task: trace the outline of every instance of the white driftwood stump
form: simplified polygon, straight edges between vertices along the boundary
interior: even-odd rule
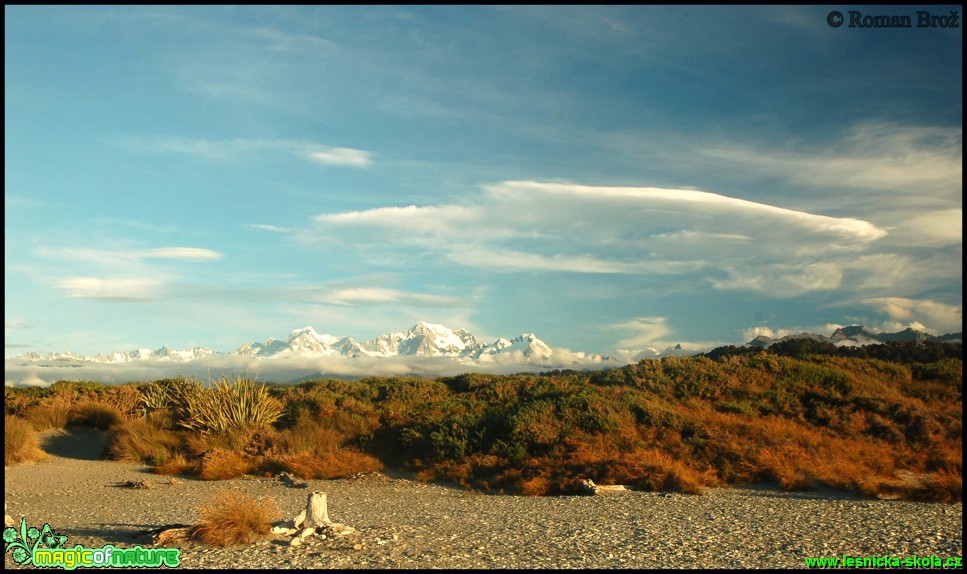
[[[272,528],[272,533],[294,536],[290,541],[290,546],[300,546],[308,536],[319,535],[323,537],[328,535],[335,536],[344,536],[355,532],[355,528],[339,523],[333,523],[328,515],[327,496],[325,492],[315,491],[308,495],[306,506],[294,519],[291,528],[281,525]]]
[[[326,492],[316,491],[309,494],[306,505],[303,528],[322,528],[333,524],[328,515],[327,502],[327,496]],[[297,522],[295,526],[299,528],[300,524]]]

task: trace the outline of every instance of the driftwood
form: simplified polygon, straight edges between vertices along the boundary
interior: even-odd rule
[[[328,515],[327,496],[325,492],[315,491],[308,495],[306,506],[294,519],[291,527],[283,525],[278,525],[272,529],[272,533],[292,536],[289,546],[300,546],[309,536],[318,535],[324,538],[328,536],[344,536],[356,532],[353,527],[338,523],[333,523]]]
[[[630,490],[626,486],[620,485],[597,485],[590,479],[586,479],[582,481],[582,488],[586,494],[593,495],[611,492],[622,492]]]
[[[289,472],[284,472],[279,475],[279,480],[288,486],[295,488],[308,488],[308,482],[301,482],[296,480]]]
[[[150,530],[144,533],[152,535],[152,543],[156,546],[166,546],[179,545],[187,541],[189,537],[191,526],[182,524],[176,524]]]

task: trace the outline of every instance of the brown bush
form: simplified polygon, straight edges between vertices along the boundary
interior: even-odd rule
[[[144,463],[150,465],[160,465],[166,463],[176,454],[181,442],[177,435],[169,430],[157,427],[145,420],[134,420],[124,422],[113,427],[108,440],[108,454],[112,459]]]
[[[6,415],[4,428],[5,434],[5,446],[4,451],[5,465],[38,460],[47,456],[40,448],[38,435],[32,425],[27,421],[19,417]]]
[[[240,477],[250,472],[252,465],[244,458],[235,452],[219,448],[215,448],[204,455],[200,467],[199,476],[204,480],[223,480]]]
[[[110,385],[102,389],[98,397],[100,401],[113,406],[125,419],[130,420],[141,418],[143,411],[143,405],[141,394],[136,385],[132,384],[120,384],[116,385]]]
[[[383,464],[376,457],[348,448],[344,448],[335,452],[318,454],[303,453],[284,456],[279,459],[282,465],[290,472],[304,479],[330,479],[344,477],[364,472],[375,472],[383,469]]]
[[[189,462],[182,454],[176,454],[166,461],[153,467],[153,472],[162,475],[177,475],[198,474],[200,467],[200,462]]]
[[[71,406],[60,402],[56,402],[45,405],[40,405],[32,407],[26,411],[26,418],[34,427],[38,431],[42,431],[50,429],[62,429],[70,422],[71,414]]]
[[[189,537],[193,540],[220,547],[242,544],[249,544],[270,531],[272,521],[277,519],[282,515],[276,510],[274,500],[257,500],[246,494],[225,489],[207,505],[200,507],[201,521],[189,529]]]
[[[125,416],[113,405],[99,401],[82,401],[74,406],[71,412],[71,422],[77,424],[85,426],[89,426],[99,430],[107,430],[123,421]]]

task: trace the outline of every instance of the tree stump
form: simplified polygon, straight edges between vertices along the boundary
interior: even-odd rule
[[[321,528],[331,526],[332,522],[328,516],[327,505],[327,493],[319,491],[314,491],[308,495],[305,513],[305,522],[300,526],[303,528]]]

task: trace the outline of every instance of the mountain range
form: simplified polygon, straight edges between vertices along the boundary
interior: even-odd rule
[[[499,356],[508,358],[512,355],[528,363],[539,363],[552,357],[557,351],[532,333],[524,333],[511,339],[501,338],[486,344],[464,329],[451,330],[445,326],[421,321],[408,330],[383,334],[372,340],[358,342],[351,337],[320,334],[311,326],[295,329],[284,339],[269,338],[263,342],[245,343],[229,353],[219,353],[203,346],[184,350],[172,350],[166,346],[156,350],[146,349],[84,356],[71,353],[26,353],[13,358],[34,362],[76,362],[110,364],[149,360],[186,362],[215,355],[255,358],[313,357],[380,358],[405,356],[450,358],[476,362],[486,362]],[[615,359],[610,356],[573,353],[576,357],[584,361],[599,362]]]
[[[205,358],[254,359],[302,358],[306,359],[337,358],[357,359],[361,358],[418,357],[450,359],[457,363],[472,365],[515,364],[538,366],[594,365],[613,366],[622,362],[612,355],[591,354],[552,347],[532,333],[523,333],[511,339],[499,338],[486,344],[464,329],[452,330],[442,325],[421,321],[406,331],[387,333],[367,341],[356,341],[352,337],[320,334],[311,325],[295,329],[284,339],[270,338],[262,342],[245,343],[225,354],[203,347],[177,350],[164,346],[156,350],[142,349],[85,356],[67,352],[42,353],[30,352],[6,359],[15,359],[31,364],[54,366],[77,366],[87,364],[137,364],[143,361],[158,361],[170,363],[187,363]],[[792,339],[809,338],[839,345],[864,345],[895,341],[917,341],[961,342],[962,333],[935,336],[909,328],[896,333],[875,332],[861,326],[850,326],[837,329],[831,336],[803,333],[777,338],[758,336],[745,345],[765,348],[775,343]],[[699,354],[704,349],[688,349],[677,345],[661,351],[649,349],[637,353],[630,360]]]
[[[894,333],[874,332],[862,326],[840,327],[829,336],[807,333],[788,335],[777,339],[762,335],[758,336],[747,343],[748,346],[766,348],[776,343],[793,339],[801,339],[806,338],[818,341],[833,343],[838,346],[849,345],[864,345],[894,342],[911,342],[922,343],[927,341],[942,342],[962,342],[962,333],[957,333],[934,336],[915,329],[910,328]]]

